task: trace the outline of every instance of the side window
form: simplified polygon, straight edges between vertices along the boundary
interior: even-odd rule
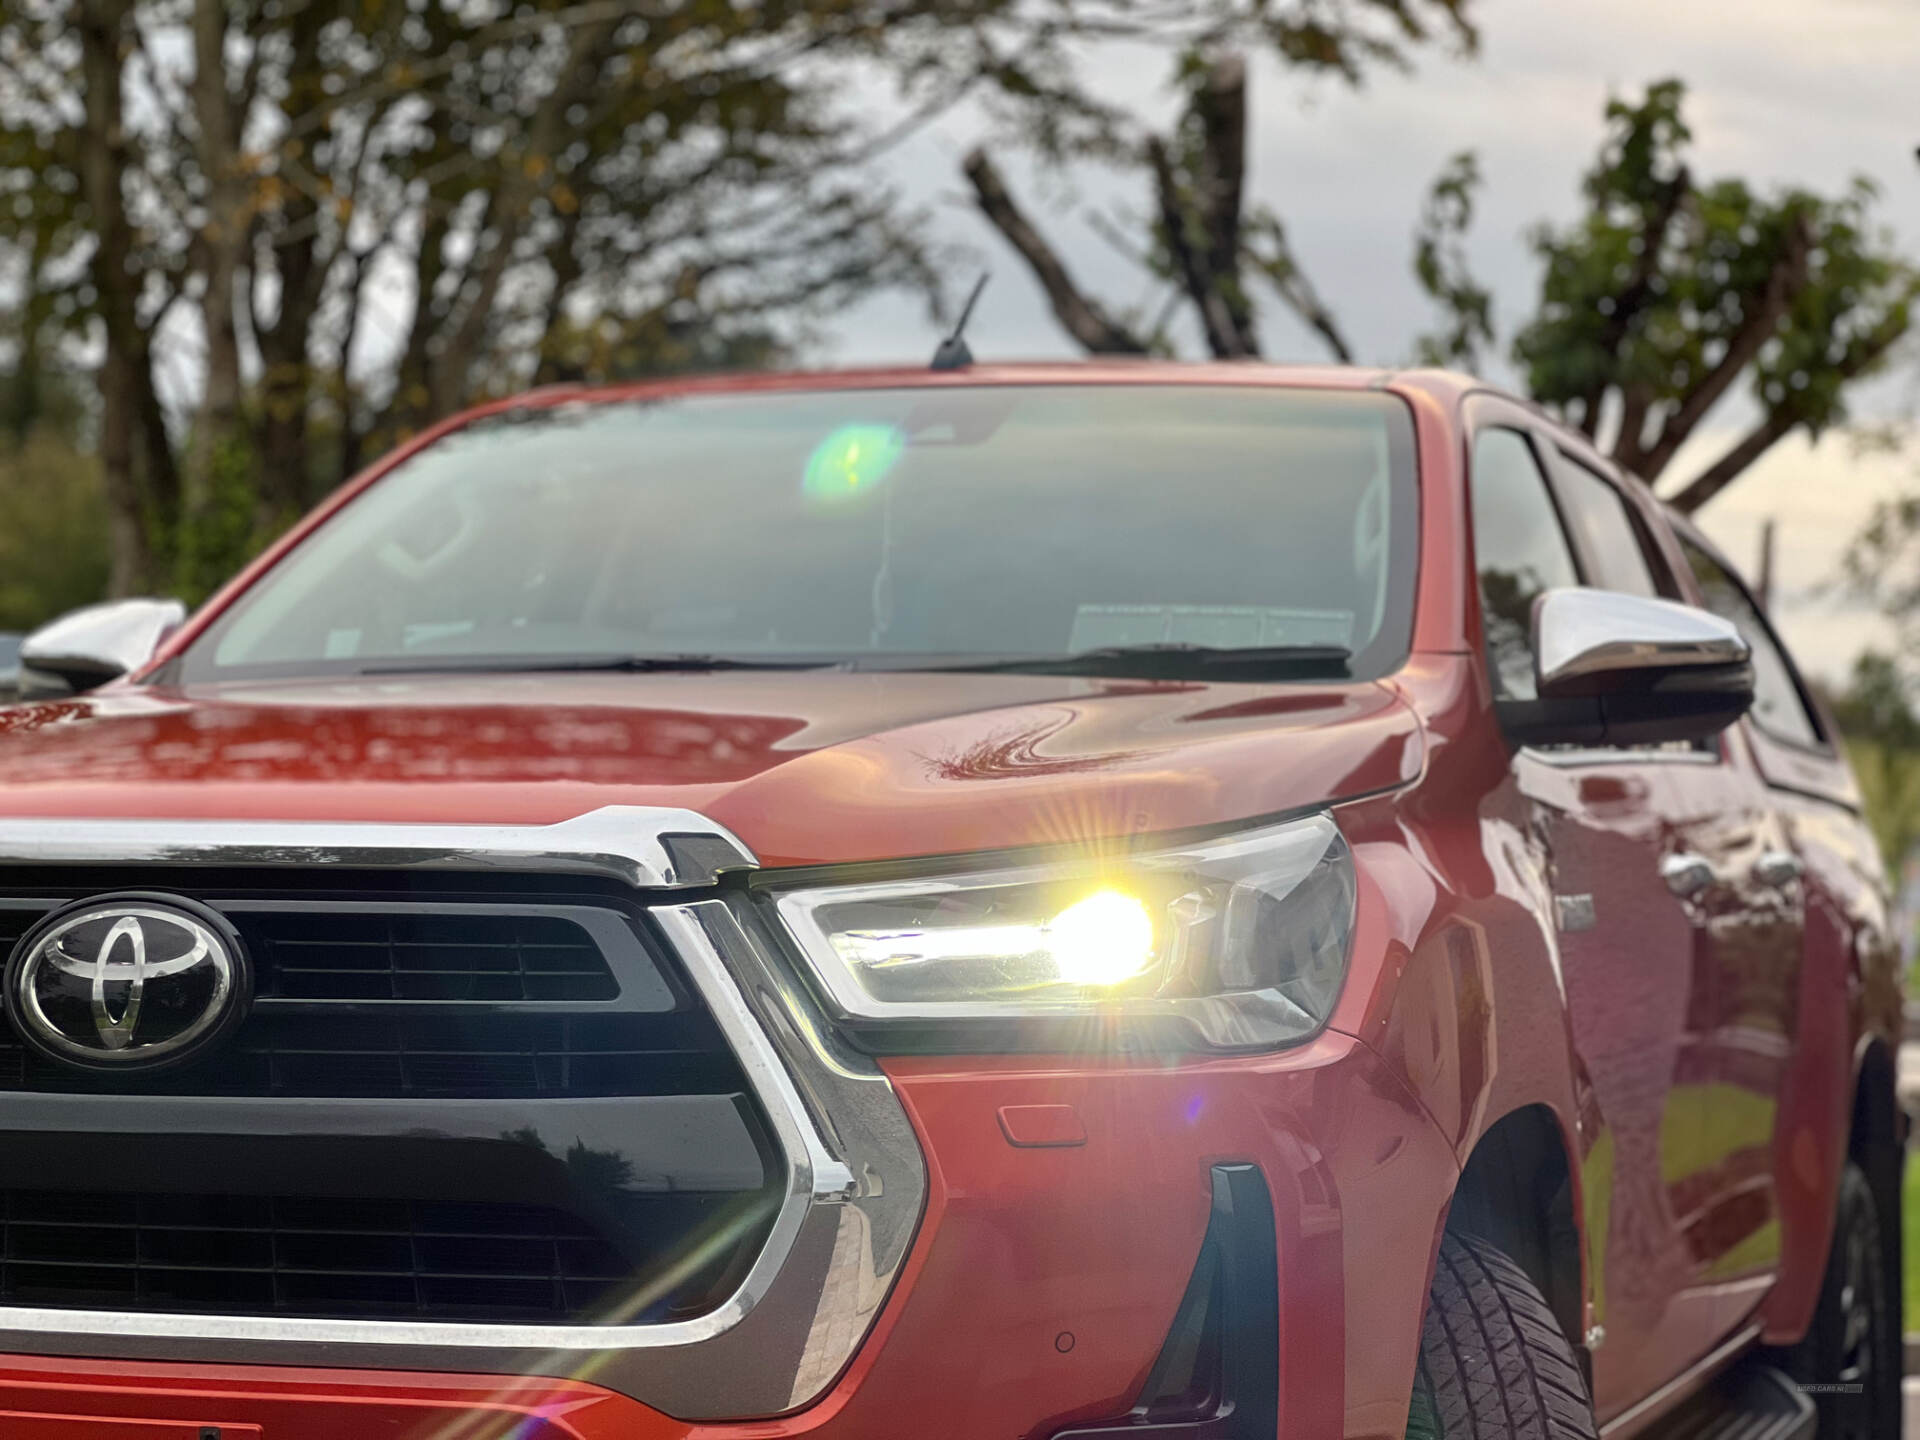
[[[1804,700],[1792,668],[1778,642],[1740,581],[1715,559],[1683,536],[1680,544],[1710,610],[1736,625],[1751,647],[1756,696],[1751,714],[1756,725],[1774,738],[1801,746],[1822,747],[1826,743]]]
[[[1647,557],[1641,535],[1628,510],[1626,500],[1612,483],[1571,457],[1561,456],[1558,467],[1561,495],[1570,528],[1578,535],[1595,569],[1589,581],[1602,588],[1652,598],[1661,596],[1661,588]]]
[[[1516,430],[1486,429],[1476,435],[1472,450],[1471,496],[1476,560],[1488,651],[1496,699],[1536,699],[1531,634],[1533,600],[1546,589],[1580,584],[1562,524],[1529,441]]]

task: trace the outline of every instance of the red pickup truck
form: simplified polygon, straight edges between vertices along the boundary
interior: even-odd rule
[[[1889,1438],[1897,1431],[1900,1122],[1892,1093],[1900,1002],[1880,864],[1832,726],[1726,557],[1552,419],[1458,376],[1130,364],[870,373],[543,391],[458,418],[348,487],[188,622],[151,601],[75,615],[32,638],[25,659],[75,692],[0,713],[0,926],[8,932],[0,1063],[0,1434],[78,1440],[506,1440],[1310,1440],[1321,1437],[1555,1440],[1645,1433]]]

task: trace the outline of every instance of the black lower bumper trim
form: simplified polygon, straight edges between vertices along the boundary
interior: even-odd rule
[[[1272,1440],[1278,1425],[1278,1295],[1277,1257],[1271,1199],[1260,1170],[1251,1164],[1215,1165],[1211,1173],[1212,1210],[1198,1260],[1165,1344],[1131,1413],[1117,1420],[1056,1432],[1056,1440]]]

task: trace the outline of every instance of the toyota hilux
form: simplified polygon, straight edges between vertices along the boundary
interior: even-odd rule
[[[1598,1433],[1888,1437],[1897,1433],[1900,1139],[1892,1082],[1901,1011],[1882,871],[1836,731],[1725,554],[1549,415],[1446,373],[1134,363],[740,378],[537,392],[453,419],[352,482],[189,619],[165,602],[112,602],[36,633],[24,661],[72,692],[0,712],[0,905],[6,1022],[0,1054],[0,1433],[44,1440],[505,1440],[1317,1440],[1573,1440]]]

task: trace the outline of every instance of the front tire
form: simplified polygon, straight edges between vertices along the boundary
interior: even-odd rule
[[[1537,1287],[1512,1259],[1485,1240],[1449,1232],[1443,1237],[1423,1326],[1421,1350],[1407,1429],[1408,1440],[1597,1440],[1597,1430],[1586,1387],[1570,1346]]]

